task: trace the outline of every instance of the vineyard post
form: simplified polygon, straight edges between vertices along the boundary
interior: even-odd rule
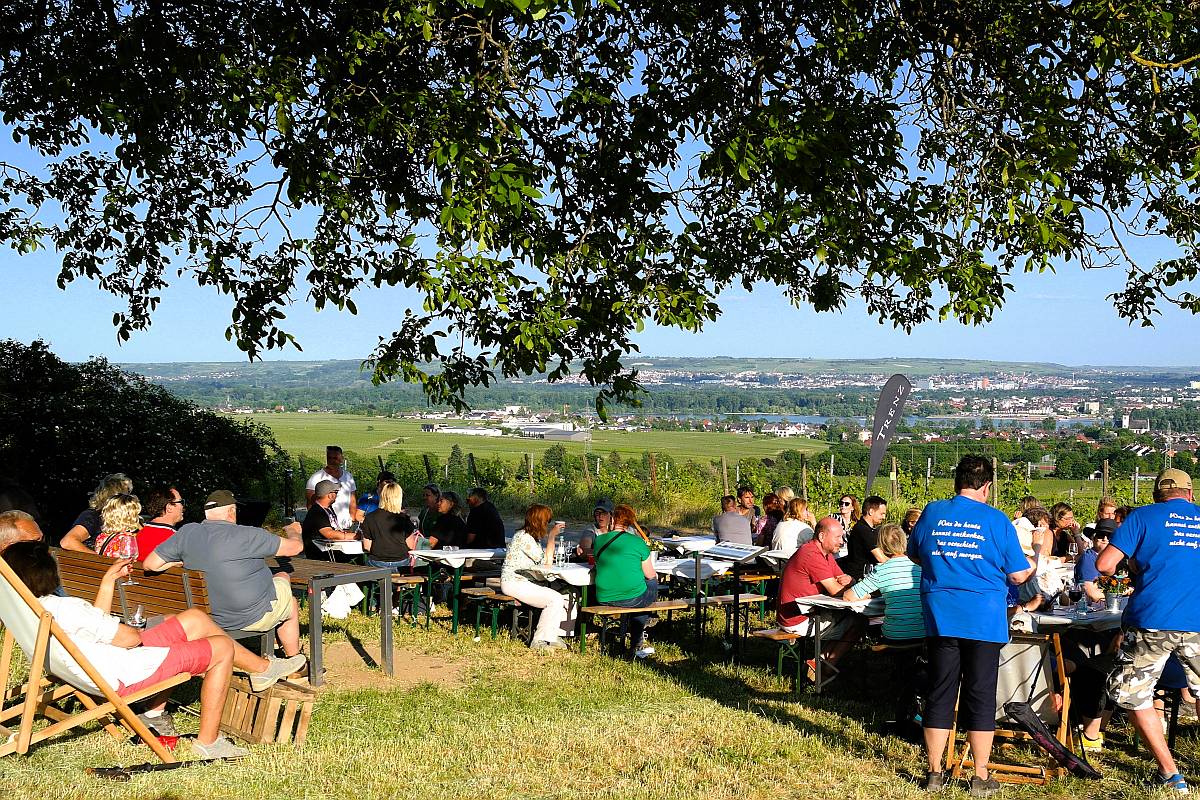
[[[1109,462],[1106,458],[1102,463],[1102,489],[1101,496],[1108,496],[1109,478]]]
[[[724,453],[721,457],[721,463],[723,487],[723,496],[729,496],[729,481],[727,459]]]
[[[834,455],[832,452],[830,455],[829,482],[829,487],[831,493],[834,487]]]
[[[651,490],[651,496],[656,497],[658,493],[657,482],[657,473],[656,454],[652,451],[649,455],[649,463]]]
[[[473,486],[478,486],[479,484],[476,468],[474,453],[468,453],[467,458],[470,477]]]
[[[801,478],[800,497],[807,502],[808,498],[807,484],[808,482],[808,473],[807,454],[801,454]]]
[[[1133,477],[1132,503],[1135,507],[1138,502],[1138,493],[1140,481],[1140,466],[1135,466],[1135,471]]]
[[[535,493],[534,476],[533,462],[531,454],[525,454],[528,471],[528,477],[530,493],[531,498],[533,498]]]
[[[927,467],[925,477],[925,494],[928,495],[930,488],[932,469],[932,458],[927,456]]]
[[[433,470],[429,454],[425,453],[422,457],[427,478],[427,481],[432,482],[433,480]]]
[[[583,466],[583,472],[589,495],[590,496],[593,490],[593,483],[589,466],[588,455],[585,453],[582,460]]]
[[[993,457],[992,460],[993,478],[991,495],[992,493],[991,504],[994,506],[998,507],[999,497],[999,489],[998,485],[999,481],[997,458]]]
[[[892,466],[890,478],[891,488],[891,498],[894,502],[898,495],[898,484],[897,461],[896,457],[892,457]]]

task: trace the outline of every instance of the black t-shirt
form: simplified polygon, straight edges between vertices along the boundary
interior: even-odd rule
[[[466,537],[467,529],[465,522],[456,513],[442,514],[430,527],[430,531],[421,531],[428,538],[437,539],[437,547],[442,548],[446,546],[467,547]]]
[[[313,559],[329,560],[328,554],[317,548],[313,542],[314,538],[324,538],[319,532],[324,528],[337,528],[336,517],[331,518],[329,511],[314,503],[309,509],[302,524],[302,537],[304,545],[304,556]]]
[[[875,557],[870,552],[878,547],[878,531],[870,526],[865,520],[860,518],[852,528],[848,537],[847,546],[848,554],[839,563],[842,569],[856,581],[862,579],[865,565],[876,563]]]
[[[71,527],[81,526],[87,531],[88,535],[84,542],[84,546],[94,551],[97,542],[97,538],[102,526],[102,521],[99,512],[91,508],[88,508],[81,512],[74,522]]]
[[[491,501],[486,501],[471,509],[468,515],[466,525],[467,533],[475,533],[475,539],[469,546],[476,548],[503,548],[505,544],[505,530],[502,518],[494,505]]]
[[[410,517],[404,513],[396,513],[382,509],[378,509],[365,516],[361,529],[363,538],[373,543],[369,555],[371,559],[378,561],[400,561],[409,557],[407,539],[416,529]]]

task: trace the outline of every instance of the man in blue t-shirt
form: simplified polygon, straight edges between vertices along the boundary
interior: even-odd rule
[[[962,458],[955,470],[955,497],[926,505],[908,542],[908,557],[922,567],[921,592],[930,662],[930,688],[923,717],[924,735],[929,768],[925,786],[928,791],[939,791],[945,786],[944,755],[953,723],[955,702],[962,684],[958,722],[967,732],[975,769],[970,786],[971,797],[987,797],[999,791],[999,785],[987,772],[995,729],[996,689],[1000,650],[1008,640],[1007,613],[1007,582],[1019,584],[1036,572],[1023,553],[1014,527],[1004,513],[986,504],[994,475],[990,461],[980,456],[969,455]]]
[[[1172,652],[1184,666],[1191,692],[1200,692],[1200,590],[1195,577],[1200,574],[1200,507],[1194,504],[1191,477],[1180,469],[1165,469],[1156,479],[1153,504],[1133,510],[1113,535],[1108,548],[1098,556],[1096,567],[1101,574],[1111,575],[1126,556],[1137,566],[1132,570],[1134,590],[1123,615],[1122,665],[1110,678],[1109,691],[1118,705],[1127,710],[1159,766],[1159,786],[1182,793],[1188,791],[1187,783],[1178,772],[1153,705],[1153,691]]]

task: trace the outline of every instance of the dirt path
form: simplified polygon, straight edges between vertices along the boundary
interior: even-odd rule
[[[404,688],[427,682],[450,688],[461,686],[465,681],[466,669],[465,664],[414,651],[398,648],[394,651],[394,676],[389,677],[374,665],[380,664],[380,650],[378,642],[373,644],[363,643],[361,651],[349,642],[334,642],[326,646],[323,655],[325,670],[325,687],[337,690],[370,688],[385,689]]]

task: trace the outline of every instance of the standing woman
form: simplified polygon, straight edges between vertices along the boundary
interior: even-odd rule
[[[565,523],[557,522],[552,528],[548,527],[552,512],[549,507],[541,504],[532,504],[527,508],[523,528],[515,534],[508,547],[501,571],[501,589],[503,593],[515,598],[523,604],[542,609],[531,645],[532,650],[567,649],[562,637],[572,635],[576,613],[575,605],[569,598],[549,587],[536,583],[521,575],[520,571],[540,565],[549,567],[553,562],[556,540],[565,528]]]
[[[95,552],[100,555],[112,558],[125,558],[120,549],[121,539],[132,536],[136,541],[136,535],[141,529],[141,504],[137,497],[131,494],[119,493],[110,497],[100,509],[101,528],[96,538]]]
[[[398,484],[386,480],[379,486],[377,496],[378,508],[366,514],[361,527],[364,549],[367,553],[367,563],[374,567],[389,567],[395,570],[410,565],[408,538],[416,530],[412,520],[403,509],[403,490]]]
[[[594,548],[596,596],[599,603],[628,608],[644,608],[658,600],[658,583],[648,538],[637,522],[636,515],[632,508],[626,505],[617,505],[613,517],[613,530],[596,537]],[[621,639],[628,629],[630,644],[636,658],[641,659],[653,654],[655,649],[645,642],[645,629],[651,615],[645,613],[633,615],[621,615]]]
[[[438,515],[428,531],[421,529],[430,541],[430,548],[439,549],[449,546],[460,548],[466,545],[467,533],[466,525],[459,512],[461,501],[457,494],[452,491],[441,492],[437,507]]]

